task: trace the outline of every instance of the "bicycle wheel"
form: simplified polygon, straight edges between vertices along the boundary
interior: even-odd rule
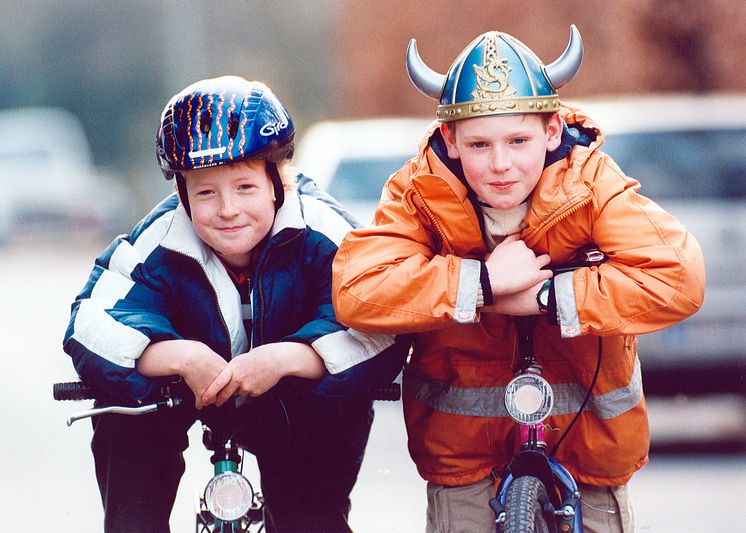
[[[542,511],[545,505],[549,500],[544,484],[537,478],[532,476],[521,476],[513,481],[508,490],[505,506],[506,519],[503,530],[506,533],[548,533],[555,530],[547,524]]]

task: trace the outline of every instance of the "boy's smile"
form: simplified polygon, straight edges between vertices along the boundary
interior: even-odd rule
[[[449,158],[460,159],[467,182],[481,200],[498,209],[509,209],[521,204],[531,194],[542,173],[546,152],[558,148],[561,138],[562,124],[558,115],[554,114],[545,125],[542,116],[526,114],[511,115],[496,115],[466,119],[441,126],[441,132],[446,142]]]
[[[274,220],[275,210],[274,188],[266,172],[264,161],[247,161],[184,172],[193,226],[202,240],[213,249],[227,262],[233,266],[241,268],[249,265],[252,251],[270,231]]]

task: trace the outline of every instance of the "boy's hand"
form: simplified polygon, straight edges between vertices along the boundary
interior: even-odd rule
[[[185,353],[185,359],[180,374],[195,396],[195,408],[200,409],[205,405],[201,399],[210,385],[221,372],[227,367],[228,363],[218,354],[202,343],[194,342]]]
[[[202,342],[182,339],[154,342],[145,349],[137,361],[137,370],[145,376],[154,377],[180,375],[195,396],[195,408],[200,409],[203,405],[201,398],[207,388],[225,367],[228,363],[219,355]]]
[[[552,261],[549,256],[545,254],[538,256],[520,240],[519,234],[511,234],[502,241],[484,261],[488,272],[494,301],[498,302],[503,296],[517,294],[532,288],[552,277],[552,271],[541,269]]]
[[[535,285],[522,291],[513,294],[505,295],[495,299],[492,305],[480,308],[480,312],[493,313],[515,316],[522,316],[537,315],[541,313],[536,297],[545,281],[541,281]]]
[[[275,344],[268,344],[253,349],[232,359],[210,385],[201,398],[203,405],[209,405],[213,403],[219,406],[235,395],[241,395],[258,396],[268,391],[286,374],[282,364],[282,358],[277,358],[273,354]]]
[[[210,385],[201,397],[201,405],[208,405],[214,403],[219,406],[233,396],[247,395],[256,397],[270,390],[284,376],[295,376],[314,379],[323,376],[325,369],[323,362],[314,349],[307,345],[293,342],[278,342],[264,345],[254,348],[249,352],[240,355],[231,360]]]

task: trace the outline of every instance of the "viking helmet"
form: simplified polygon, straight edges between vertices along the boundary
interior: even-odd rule
[[[540,113],[553,112],[559,110],[559,98],[556,91],[574,77],[580,66],[583,54],[582,40],[576,27],[572,24],[568,46],[557,60],[546,66],[525,44],[505,33],[493,31],[482,34],[469,44],[455,60],[445,75],[432,71],[420,58],[415,39],[410,41],[407,51],[407,69],[410,79],[418,90],[427,96],[440,101],[436,114],[441,123],[478,116],[524,113]]]

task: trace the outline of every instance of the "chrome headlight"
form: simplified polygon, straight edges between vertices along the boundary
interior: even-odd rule
[[[238,473],[228,471],[219,474],[212,478],[205,488],[205,503],[211,514],[222,521],[233,521],[245,515],[249,510],[252,504],[254,495],[251,485],[247,479]]]
[[[553,392],[550,384],[540,376],[533,374],[523,374],[516,377],[507,385],[505,395],[505,404],[509,414],[517,422],[523,424],[537,424],[542,421],[550,414],[553,404]]]

